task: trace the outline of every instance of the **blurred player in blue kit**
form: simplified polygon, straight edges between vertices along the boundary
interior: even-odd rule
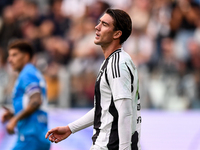
[[[46,89],[46,84],[44,79],[42,75],[34,66],[31,62],[34,52],[33,48],[30,43],[24,40],[17,40],[13,42],[8,46],[8,53],[9,55],[8,60],[12,68],[19,73],[18,77],[16,81],[13,89],[12,98],[14,110],[14,113],[10,110],[6,108],[4,113],[1,118],[3,123],[8,122],[6,126],[7,130],[9,134],[15,134],[14,128],[17,127],[18,138],[13,150],[50,150],[50,142],[44,138],[47,131],[47,114],[46,110],[47,106]]]

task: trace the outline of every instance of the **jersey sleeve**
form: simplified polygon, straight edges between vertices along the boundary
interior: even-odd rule
[[[123,98],[127,98],[131,99],[132,98],[131,89],[133,77],[131,79],[130,69],[128,69],[128,66],[126,62],[124,62],[117,65],[113,65],[111,64],[107,69],[108,84],[109,84],[112,94],[114,100],[122,99]]]
[[[72,132],[73,133],[74,133],[81,130],[86,128],[92,125],[93,125],[94,119],[94,108],[92,109],[82,117],[75,121],[69,124],[68,125],[70,129]]]
[[[25,94],[29,96],[29,97],[35,93],[39,93],[40,91],[39,81],[36,76],[37,75],[32,74],[34,73],[26,72],[28,73],[24,73],[21,78],[21,82],[22,86],[24,89]]]
[[[122,150],[131,150],[131,146],[132,128],[132,118],[133,114],[132,107],[132,100],[130,99],[121,99],[117,101],[115,101],[115,105],[117,109],[119,115],[118,126],[119,144],[119,149]]]

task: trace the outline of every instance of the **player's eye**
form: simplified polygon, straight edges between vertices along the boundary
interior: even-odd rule
[[[98,21],[96,26],[100,24],[102,22],[100,20]]]
[[[12,55],[12,56],[16,56],[18,54],[15,53],[13,54]]]

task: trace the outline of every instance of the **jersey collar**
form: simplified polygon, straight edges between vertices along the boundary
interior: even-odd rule
[[[108,59],[114,55],[116,53],[118,53],[122,51],[122,48],[118,49],[111,53],[107,59]]]

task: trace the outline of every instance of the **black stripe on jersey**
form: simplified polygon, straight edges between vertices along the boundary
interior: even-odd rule
[[[114,61],[114,57],[113,57],[111,65],[113,78],[115,78],[114,71],[113,63]]]
[[[127,67],[129,71],[131,78],[131,92],[133,92],[134,88],[133,84],[134,80],[134,77],[130,69],[127,64],[126,62],[125,64]]]
[[[94,145],[96,141],[96,140],[99,135],[100,131],[99,127],[101,126],[101,114],[102,116],[101,112],[102,110],[101,103],[101,99],[100,86],[101,78],[106,67],[107,67],[108,61],[109,59],[107,58],[105,62],[101,68],[99,72],[98,78],[97,78],[95,86],[95,107],[94,122],[94,128],[96,131],[96,132],[93,136],[92,138],[93,142]]]
[[[136,130],[135,132],[132,136],[131,142],[132,142],[131,146],[131,150],[138,150],[138,145],[137,147],[138,141],[138,132]]]
[[[120,57],[119,52],[117,52],[114,54],[113,54],[112,58],[113,57],[111,65],[112,65],[112,72],[113,78],[121,77],[120,76],[119,62]]]
[[[138,101],[140,99],[140,95],[138,91]]]
[[[119,66],[119,62],[120,56],[118,51],[117,56],[118,56],[117,65],[118,74],[119,76],[117,77],[120,77],[120,71]]]
[[[111,102],[111,103],[109,107],[109,111],[112,116],[113,116],[113,120],[111,128],[110,136],[109,137],[109,141],[107,145],[108,149],[111,150],[118,150],[119,148],[119,142],[118,127],[118,112],[114,104],[113,96],[112,95]]]
[[[113,67],[115,72],[113,73],[115,74],[114,78],[117,77],[117,73],[116,62],[117,59],[116,52],[113,56],[114,61],[114,65],[111,67]]]
[[[107,67],[105,70],[105,78],[108,85],[109,86],[110,86],[107,75]]]

